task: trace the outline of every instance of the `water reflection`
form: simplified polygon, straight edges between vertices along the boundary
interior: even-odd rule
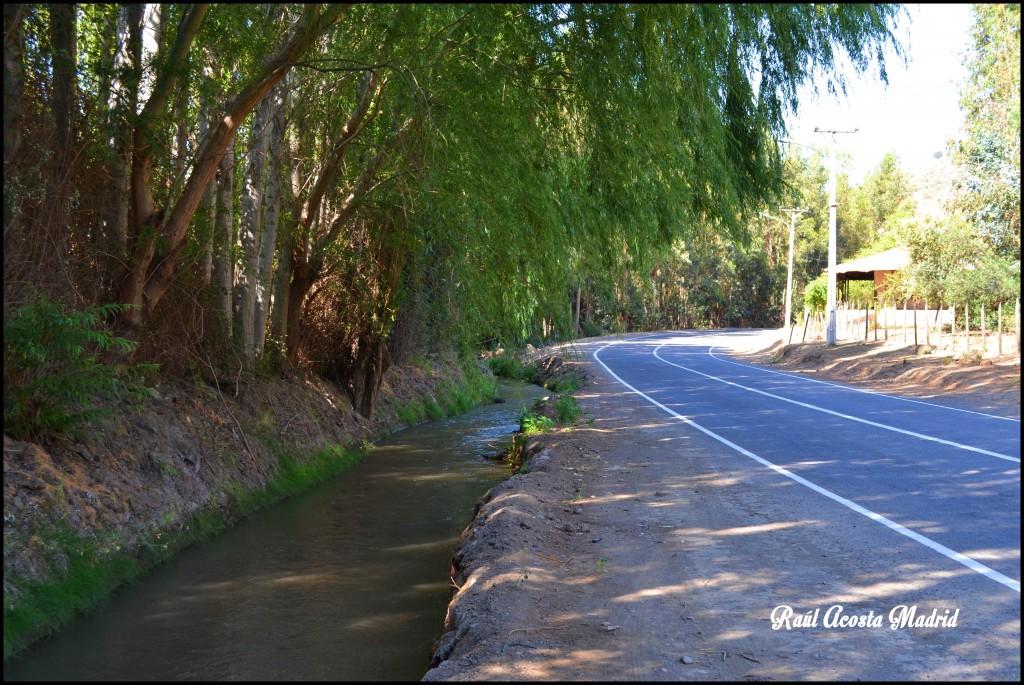
[[[34,650],[4,672],[5,680],[416,680],[426,671],[431,647],[440,633],[450,594],[448,574],[453,547],[481,494],[508,475],[503,465],[482,459],[507,447],[520,407],[544,391],[532,386],[502,386],[501,393],[508,403],[485,406],[457,418],[404,430],[379,443],[362,465],[306,494],[271,508],[214,540],[194,548],[115,595],[109,607]]]

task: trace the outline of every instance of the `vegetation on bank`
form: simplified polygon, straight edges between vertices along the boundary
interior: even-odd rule
[[[524,407],[519,416],[519,431],[513,438],[505,457],[515,474],[521,472],[525,456],[526,440],[529,436],[550,431],[558,427],[572,427],[583,413],[573,393],[585,385],[586,378],[583,372],[577,369],[565,369],[560,356],[550,356],[543,360],[523,363],[516,354],[502,352],[488,358],[488,365],[496,376],[522,381],[536,383],[557,393],[556,398],[538,398],[530,408]]]
[[[236,481],[222,483],[215,498],[190,513],[148,512],[153,524],[141,533],[130,537],[128,530],[83,529],[67,523],[68,502],[51,502],[52,515],[40,519],[31,531],[33,544],[45,548],[40,556],[51,565],[46,571],[30,578],[5,571],[4,620],[4,656],[5,662],[33,643],[66,627],[81,614],[102,605],[115,589],[138,578],[155,565],[173,557],[189,545],[214,537],[233,525],[263,509],[333,477],[357,464],[373,448],[366,442],[360,448],[329,443],[309,454],[299,452],[290,442],[288,433],[258,419],[245,425],[249,437],[267,448],[275,460],[272,477],[264,486],[249,488]],[[424,361],[421,366],[430,369],[436,389],[432,395],[408,401],[404,406],[434,407],[427,417],[432,420],[460,413],[492,398],[497,385],[493,377],[475,364],[441,368]],[[181,475],[169,465],[165,474],[173,478]],[[395,412],[404,420],[401,405]]]

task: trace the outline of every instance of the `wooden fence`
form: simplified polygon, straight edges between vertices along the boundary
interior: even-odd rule
[[[975,354],[981,357],[1020,353],[1020,299],[1013,303],[1000,304],[996,309],[996,325],[994,329],[986,323],[992,312],[986,312],[983,305],[973,309],[970,303],[930,309],[926,302],[921,310],[882,303],[840,303],[836,312],[836,342],[893,340],[904,345],[927,346],[935,351],[946,350],[954,353]],[[788,342],[803,342],[826,339],[826,321],[824,313],[805,310],[803,321],[791,327]],[[972,317],[981,324],[971,324]]]

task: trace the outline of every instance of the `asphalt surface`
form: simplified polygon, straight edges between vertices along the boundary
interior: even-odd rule
[[[713,537],[729,547],[729,563],[746,567],[764,591],[764,609],[749,614],[764,622],[767,610],[783,604],[817,621],[808,631],[807,651],[820,648],[825,613],[837,598],[847,598],[846,613],[884,615],[884,631],[835,627],[850,644],[837,654],[856,654],[866,662],[888,650],[888,633],[902,646],[889,657],[906,662],[892,672],[896,678],[1015,678],[1019,671],[1020,588],[1020,419],[969,411],[935,402],[901,398],[743,364],[729,356],[753,331],[660,333],[587,347],[593,359],[627,392],[675,426],[661,441],[695,446],[694,457],[679,449],[680,473],[711,471],[728,474],[728,496],[749,502],[760,527]],[[899,606],[917,606],[918,614],[957,615],[957,626],[923,625],[890,629],[890,613]],[[786,541],[763,536],[764,554],[749,551],[755,533],[785,529]],[[712,537],[717,515],[709,515],[709,525],[693,530]],[[862,676],[863,671],[835,672],[838,677]],[[690,562],[702,565],[702,557],[694,553]],[[865,638],[859,647],[854,644],[858,632]],[[836,589],[824,593],[815,584]]]
[[[744,333],[697,332],[654,335],[604,347],[595,355],[605,369],[642,398],[757,463],[778,469],[780,477],[794,477],[816,495],[832,498],[838,506],[851,507],[890,530],[907,535],[936,552],[936,564],[960,563],[1020,593],[1020,420],[876,393],[746,365],[729,359],[728,350]]]

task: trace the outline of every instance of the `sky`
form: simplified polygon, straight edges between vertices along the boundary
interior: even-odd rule
[[[902,168],[909,171],[933,161],[935,152],[945,152],[947,139],[960,137],[963,115],[959,107],[959,88],[966,74],[962,59],[968,45],[971,18],[968,5],[909,4],[910,22],[904,19],[896,32],[910,63],[905,68],[897,57],[886,59],[889,87],[885,87],[877,77],[877,71],[848,79],[847,97],[829,95],[822,85],[817,101],[810,88],[803,91],[799,117],[790,120],[788,140],[823,149],[832,144],[831,136],[814,132],[814,128],[848,130],[859,128],[858,133],[837,135],[835,139],[841,150],[853,156],[853,166],[847,169],[853,184],[859,184],[865,175],[878,166],[886,152],[895,151]]]

